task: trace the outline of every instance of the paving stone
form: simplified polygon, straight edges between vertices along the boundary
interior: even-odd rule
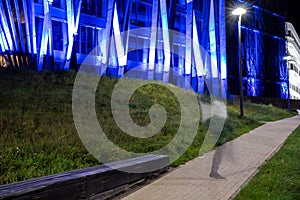
[[[175,170],[135,192],[122,199],[127,200],[199,200],[203,199],[207,200],[211,199],[216,200],[226,200],[232,198],[249,179],[254,176],[260,166],[276,152],[278,151],[288,137],[300,124],[300,115],[294,117],[274,122],[267,123],[216,149],[179,167]],[[217,150],[221,157],[220,167],[218,172],[227,179],[214,179],[209,177],[213,158]]]

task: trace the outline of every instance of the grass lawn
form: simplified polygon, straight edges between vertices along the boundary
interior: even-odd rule
[[[51,73],[46,71],[40,72],[0,69],[0,184],[3,184],[48,175],[100,164],[83,146],[77,134],[72,115],[72,94],[73,84],[76,76],[75,72],[63,72]],[[177,132],[180,120],[179,104],[175,96],[165,87],[152,83],[138,89],[133,95],[129,104],[131,117],[138,125],[147,125],[150,121],[148,114],[149,108],[154,104],[159,103],[167,110],[168,118],[164,127],[157,135],[146,139],[137,139],[122,132],[114,122],[111,111],[111,95],[114,87],[118,80],[114,78],[102,78],[96,93],[96,110],[99,123],[110,140],[121,147],[131,151],[140,152],[149,152],[160,148],[169,143]],[[245,118],[239,118],[239,106],[228,102],[228,116],[223,131],[222,136],[219,140],[218,145],[225,143],[260,125],[262,121],[271,121],[293,116],[292,114],[269,105],[263,105],[245,104]],[[201,145],[207,129],[205,125],[199,124],[198,133],[193,143],[185,153],[172,165],[177,166],[198,156]],[[189,96],[189,92],[178,88],[182,92]]]
[[[299,146],[300,142],[300,127],[294,131],[280,150],[269,160],[261,167],[259,171],[254,177],[240,192],[236,197],[235,200],[254,199],[264,199],[273,200],[282,199],[287,200],[300,199],[300,150]]]

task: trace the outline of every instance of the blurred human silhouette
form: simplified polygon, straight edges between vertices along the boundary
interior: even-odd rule
[[[200,102],[202,114],[202,121],[204,125],[208,128],[208,132],[205,137],[203,143],[203,150],[201,147],[200,151],[201,153],[207,151],[205,150],[209,150],[213,149],[220,139],[222,140],[222,134],[226,134],[226,131],[223,131],[224,126],[227,116],[227,111],[226,104],[223,102],[219,100],[215,100],[210,102],[206,100],[206,102]],[[223,155],[226,152],[222,152],[224,147],[220,147],[215,150],[215,151],[212,162],[211,171],[209,175],[211,178],[220,179],[224,179],[226,178],[219,174],[219,170]]]
[[[224,147],[221,147],[216,149],[212,160],[211,171],[209,176],[212,178],[219,179],[226,179],[226,178],[219,174],[219,170],[222,159],[222,158],[224,151]]]

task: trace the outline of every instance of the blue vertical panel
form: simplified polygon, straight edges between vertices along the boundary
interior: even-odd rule
[[[53,44],[53,39],[52,24],[52,1],[54,0],[48,0],[49,11],[48,26],[48,42],[49,44],[48,55],[52,57],[53,55],[53,49],[54,51],[53,47],[54,49]],[[52,62],[51,65],[53,64]]]
[[[132,0],[127,0],[126,3],[125,11],[123,17],[122,31],[124,32],[128,30],[130,26],[130,21],[131,17],[130,19],[132,4]]]
[[[191,0],[187,0],[187,7],[186,24],[186,46],[185,63],[185,74],[186,76],[190,76],[191,75],[192,57],[192,43],[193,25],[193,1]]]
[[[281,81],[283,85],[282,87],[286,87],[289,88],[289,79],[288,81],[289,74],[288,76],[289,71],[288,69],[287,62],[284,60],[283,59],[286,55],[286,50],[287,52],[286,45],[286,41],[285,36],[284,34],[284,38],[278,38],[278,45],[279,45],[278,49],[278,53],[277,58],[279,61],[279,71],[280,75],[279,76]],[[288,90],[283,90],[285,91],[285,93],[281,94],[281,98],[286,99],[290,98],[289,97],[289,93]],[[283,23],[285,27],[285,20],[281,18],[280,21],[280,22],[283,27]]]
[[[102,18],[105,18],[107,16],[108,6],[108,1],[111,1],[109,0],[101,0],[102,12]]]
[[[255,20],[263,21],[264,20],[259,18],[261,18],[259,9],[254,9],[253,15],[251,12],[244,16],[243,24],[248,26],[243,28],[243,41],[244,47],[243,45],[244,67],[243,65],[244,73],[244,77],[243,82],[245,95],[250,96],[260,96],[262,91],[261,87],[263,86],[262,82],[260,78],[260,71],[264,68],[259,67],[259,55],[258,51],[264,48],[261,43],[256,40],[260,37],[263,38],[263,32],[256,30]]]
[[[25,52],[25,47],[23,33],[21,21],[20,12],[18,0],[14,0],[15,6],[16,21],[17,21],[19,35],[21,47],[22,52]]]
[[[203,48],[207,51],[209,51],[209,25],[210,7],[210,0],[203,0],[203,4],[202,19],[203,17],[201,33],[201,39],[200,37],[201,42],[200,42]]]
[[[208,54],[204,54],[203,60],[205,73],[205,78],[204,76],[205,82],[208,88],[211,88],[212,83],[211,82],[211,71],[209,65],[210,67],[210,60],[208,56],[207,56],[210,51],[209,39],[209,35],[210,15],[210,11],[211,1],[209,0],[203,0],[202,18],[203,18],[202,24],[201,33],[200,43],[201,45],[207,53]]]
[[[199,34],[196,20],[195,11],[192,12],[194,12],[193,17],[193,47],[195,63],[196,70],[196,74],[198,81],[197,85],[198,85],[197,89],[196,91],[201,94],[205,93],[204,92],[204,78],[205,74],[203,58],[203,54],[201,51],[200,41],[199,38]]]
[[[185,40],[186,45],[185,58],[185,70],[184,74],[187,80],[191,83],[192,73],[192,43],[193,25],[193,0],[187,0],[187,6],[186,25],[186,42]],[[188,84],[184,86],[185,89],[189,89],[190,85]]]
[[[30,34],[29,21],[27,5],[27,1],[26,0],[22,0],[23,10],[24,17],[24,21],[26,36],[27,51],[30,55],[32,51],[31,42]]]
[[[264,60],[265,62],[265,52],[266,52],[263,39],[263,31],[262,33],[263,20],[264,20],[260,9],[258,8],[254,8],[255,20],[255,21],[259,22],[257,26],[255,27],[259,30],[255,33],[256,41],[256,47],[255,45],[256,53],[256,60],[255,65],[256,63],[256,69],[257,79],[263,80],[266,78],[265,75]],[[265,85],[263,81],[260,85],[258,85],[256,84],[254,88],[256,88],[255,93],[256,96],[264,96],[263,92],[264,90]]]
[[[245,30],[244,33],[245,37],[244,42],[244,53],[246,65],[245,68],[247,77],[255,78],[257,77],[256,66],[255,68],[256,61],[255,63],[256,59],[255,57],[256,55],[256,51],[255,46],[256,48],[256,43],[252,41],[255,41],[255,33],[249,30]]]
[[[65,10],[66,8],[66,1],[64,0],[60,0],[60,8]]]
[[[36,17],[35,22],[36,20],[36,32],[37,36],[36,39],[37,37],[36,43],[37,41],[37,50],[39,54],[40,50],[39,52],[40,49],[42,40],[42,36],[43,24],[44,18],[42,18]],[[37,59],[38,61],[38,58]]]
[[[222,98],[226,98],[227,96],[227,64],[226,39],[226,25],[225,21],[226,21],[225,1],[226,0],[219,0],[219,31],[220,43],[219,47],[220,55],[220,62],[221,82],[221,96]]]
[[[247,81],[249,81],[245,84],[245,91],[247,96],[257,96],[258,91],[257,93],[256,88],[258,87],[255,87],[257,75],[256,68],[256,48],[255,50],[256,44],[256,43],[252,41],[255,41],[255,33],[249,30],[246,30],[243,32],[245,37],[244,42],[244,50],[245,64],[244,68],[246,71]]]

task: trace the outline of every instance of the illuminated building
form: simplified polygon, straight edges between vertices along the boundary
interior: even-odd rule
[[[90,65],[101,66],[108,60],[114,60],[103,73],[113,76],[121,77],[130,70],[130,76],[145,79],[155,79],[185,87],[179,77],[183,76],[187,78],[196,92],[203,93],[205,89],[205,83],[211,82],[216,95],[225,97],[227,93],[227,85],[230,94],[238,94],[239,89],[238,70],[237,19],[231,16],[230,12],[226,12],[225,8],[233,8],[237,2],[247,5],[248,12],[243,18],[242,27],[243,57],[243,88],[245,96],[262,96],[288,98],[288,80],[286,70],[286,61],[282,59],[286,55],[285,38],[285,31],[284,3],[279,0],[240,1],[230,0],[103,0],[96,1],[89,0],[0,0],[0,51],[1,55],[0,64],[4,66],[29,67],[39,71],[44,69],[53,70],[60,70],[77,69],[83,63],[88,53]],[[140,27],[148,27],[152,30],[157,27],[174,30],[186,35],[187,37],[176,41],[166,33],[158,35],[152,31],[143,33],[123,39],[119,37],[119,33],[135,29]],[[209,56],[203,56],[193,43],[198,44],[206,50]],[[103,40],[114,37],[114,43],[107,45],[102,45]],[[146,47],[130,52],[134,44],[141,44]],[[164,50],[152,50],[159,45],[164,45]],[[150,64],[145,67],[133,68],[146,63]],[[115,56],[120,53],[125,55],[122,59]],[[176,70],[178,74],[170,73],[170,68]],[[177,55],[167,50],[176,51]],[[216,65],[217,69],[212,68],[212,64]],[[161,44],[157,38],[165,42]]]
[[[88,53],[93,54],[92,65],[101,65],[108,59],[116,59],[105,72],[110,75],[120,77],[135,66],[140,65],[144,62],[162,63],[164,67],[146,68],[139,69],[135,76],[143,78],[145,73],[153,72],[156,79],[181,85],[174,75],[169,72],[169,67],[174,68],[183,76],[188,78],[194,90],[200,93],[204,91],[204,79],[210,76],[212,81],[223,85],[217,88],[225,97],[226,89],[226,45],[225,22],[225,0],[203,0],[199,1],[187,0],[102,0],[96,1],[88,0],[1,0],[0,11],[1,18],[0,35],[2,39],[0,51],[8,64],[15,66],[26,66],[35,68],[39,71],[45,68],[51,70],[58,70],[76,68],[82,63]],[[127,43],[121,40],[118,36],[120,32],[129,31],[139,27],[161,28],[175,30],[193,39],[174,42],[168,34],[163,33],[164,48],[174,49],[186,59],[182,59],[172,53],[165,50],[158,51],[147,48],[128,53],[134,40],[143,44],[150,44],[152,48],[159,44],[156,34],[146,32],[136,36],[130,36]],[[209,54],[211,58],[203,60],[202,56],[192,43],[195,42],[202,46]],[[103,40],[114,36],[116,43],[105,47],[100,45]],[[126,59],[114,58],[117,51],[124,51]],[[210,62],[216,63],[218,70],[211,70]],[[187,59],[197,63],[193,66]],[[99,46],[95,51],[91,52],[98,44]],[[204,69],[198,71],[194,66]]]
[[[245,96],[258,97],[270,97],[288,99],[288,79],[286,62],[283,58],[285,57],[286,53],[285,24],[285,19],[286,3],[279,0],[274,0],[270,1],[266,0],[248,0],[242,1],[228,0],[227,4],[229,8],[241,4],[245,6],[248,12],[243,16],[242,27],[242,55],[243,77],[243,91]],[[239,95],[238,52],[237,19],[232,16],[227,18],[227,43],[228,77],[228,89],[230,94]],[[230,12],[228,8],[228,17]]]
[[[286,25],[286,30],[287,36],[286,34],[287,44],[287,55],[286,60],[289,67],[288,66],[289,72],[289,81],[290,99],[295,99],[300,100],[300,41],[299,37],[292,24],[287,22]]]

